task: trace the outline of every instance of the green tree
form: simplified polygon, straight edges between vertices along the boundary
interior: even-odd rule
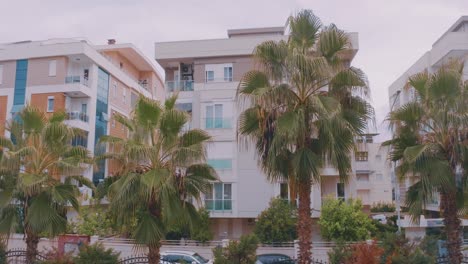
[[[97,243],[92,245],[85,245],[81,247],[78,256],[74,258],[75,264],[119,264],[119,259],[120,253],[115,252],[113,249],[107,249],[101,244]]]
[[[416,99],[405,104],[390,113],[387,118],[394,132],[394,138],[384,143],[384,145],[392,145],[391,160],[399,163],[396,172],[400,179],[409,177],[415,184],[410,187],[406,196],[406,205],[409,209],[409,213],[416,219],[424,212],[425,204],[432,199],[436,192],[440,193],[440,207],[444,222],[450,263],[458,264],[462,261],[461,244],[461,230],[458,209],[464,206],[463,196],[466,195],[468,144],[468,83],[463,79],[464,63],[457,61],[452,61],[440,67],[435,73],[422,72],[410,77],[405,88],[409,91],[413,91]]]
[[[82,207],[78,216],[77,219],[72,222],[69,222],[69,231],[73,233],[92,236],[97,235],[101,237],[106,237],[111,236],[116,234],[118,230],[115,226],[115,224],[109,211],[105,207],[101,206],[89,206],[85,207]]]
[[[295,240],[297,236],[295,228],[297,220],[296,209],[285,200],[278,198],[270,200],[270,206],[259,215],[256,223],[254,232],[262,243],[285,242],[289,242]]]
[[[368,120],[373,114],[373,109],[365,98],[368,92],[366,76],[360,69],[350,66],[353,50],[348,34],[334,25],[323,26],[318,17],[309,10],[304,10],[288,19],[290,34],[287,41],[267,41],[257,46],[254,51],[254,57],[259,69],[248,72],[243,76],[238,89],[238,94],[242,107],[246,107],[239,118],[239,135],[254,143],[259,157],[259,164],[271,181],[287,180],[293,194],[297,191],[299,198],[297,233],[299,237],[299,264],[309,263],[311,256],[312,227],[311,210],[311,186],[320,182],[320,171],[327,163],[337,168],[342,182],[346,181],[351,172],[351,153],[354,149],[354,139],[356,135],[364,133]]]
[[[130,118],[119,115],[113,117],[130,131],[128,139],[123,139],[111,136],[105,136],[101,138],[101,144],[107,144],[109,151],[100,158],[106,158],[115,161],[119,166],[117,178],[108,188],[108,197],[110,201],[110,210],[116,214],[116,220],[123,226],[137,218],[136,227],[132,234],[137,244],[147,246],[149,250],[148,257],[151,264],[159,263],[160,257],[160,240],[164,238],[170,223],[183,222],[192,225],[198,218],[196,208],[188,201],[192,198],[196,201],[201,202],[201,194],[208,190],[211,181],[216,180],[216,175],[214,169],[205,163],[205,144],[211,137],[202,130],[194,129],[187,131],[182,130],[185,123],[189,121],[189,117],[185,112],[175,109],[176,96],[167,99],[164,106],[151,99],[140,97]]]
[[[36,258],[39,239],[41,233],[51,237],[65,232],[67,224],[66,214],[68,206],[72,206],[75,210],[79,211],[79,203],[78,198],[80,194],[76,182],[92,187],[92,182],[80,175],[92,160],[86,148],[71,145],[72,138],[80,133],[79,130],[68,127],[64,122],[66,115],[62,112],[56,112],[49,116],[36,108],[27,105],[15,118],[8,123],[7,129],[11,134],[11,139],[0,135],[0,233],[9,234],[18,229],[24,230],[26,239],[28,262],[32,262]]]
[[[227,246],[228,247],[222,248],[218,247],[213,249],[214,260],[214,264],[254,264],[256,260],[256,252],[258,244],[258,238],[254,235],[245,235],[240,238],[240,240],[238,241],[231,240]]]
[[[200,208],[198,212],[200,221],[198,223],[193,229],[191,233],[191,239],[202,242],[206,242],[212,239],[213,237],[213,233],[210,228],[210,215],[209,211],[204,208]]]
[[[372,222],[372,221],[366,214],[362,212],[362,206],[360,200],[352,200],[344,201],[340,199],[326,199],[322,207],[319,221],[320,231],[323,238],[327,240],[336,241],[361,241],[370,238],[370,234],[375,231],[375,227]]]

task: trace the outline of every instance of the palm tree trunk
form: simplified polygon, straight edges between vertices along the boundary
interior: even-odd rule
[[[156,245],[152,245],[148,246],[149,251],[148,254],[148,263],[151,264],[159,264],[160,260],[160,245],[158,242]]]
[[[299,239],[299,251],[298,264],[309,264],[311,261],[312,232],[311,205],[311,197],[310,199],[311,191],[311,185],[310,181],[299,184],[298,192],[299,194],[299,201],[298,218],[297,231]]]
[[[34,262],[36,259],[38,252],[38,250],[39,236],[30,231],[26,231],[26,247],[27,245],[26,251],[26,255],[27,263],[34,263]]]
[[[453,264],[460,264],[462,260],[463,256],[461,250],[461,229],[460,225],[461,223],[457,213],[456,196],[456,191],[450,192],[441,192],[441,203],[440,207],[442,214],[444,218],[446,235],[447,239],[447,248],[448,252],[449,262]]]

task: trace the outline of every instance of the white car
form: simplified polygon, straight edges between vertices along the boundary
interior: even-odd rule
[[[387,220],[386,216],[382,214],[377,214],[379,215],[373,215],[372,218],[373,219],[378,221],[383,224],[387,224]]]
[[[190,251],[166,251],[162,253],[161,254],[161,259],[160,263],[163,264],[181,263],[186,264],[212,264],[213,262],[212,260],[208,260],[199,255],[198,253]]]

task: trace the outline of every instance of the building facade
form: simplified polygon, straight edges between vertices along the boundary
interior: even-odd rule
[[[132,44],[115,44],[115,40],[109,40],[108,45],[93,45],[86,40],[74,39],[53,39],[42,41],[27,41],[12,43],[0,44],[0,134],[8,134],[5,130],[6,122],[22,109],[28,103],[48,113],[64,110],[67,114],[67,122],[70,126],[78,128],[84,131],[83,135],[75,138],[72,143],[86,147],[93,154],[104,151],[98,145],[99,138],[104,135],[111,135],[121,137],[127,136],[128,131],[121,125],[112,120],[112,114],[117,113],[128,116],[139,95],[164,100],[165,93],[161,76],[157,72],[152,60],[146,57]],[[98,165],[98,169],[89,168],[84,175],[96,183],[100,182],[106,175],[112,175],[115,169],[112,163],[103,161]]]
[[[272,198],[278,196],[288,198],[287,183],[269,183],[257,165],[257,159],[253,147],[237,140],[237,121],[241,110],[236,97],[237,88],[243,75],[255,67],[252,55],[255,46],[267,40],[279,41],[288,39],[283,27],[228,30],[228,38],[189,41],[163,42],[155,43],[155,59],[164,68],[166,93],[169,97],[173,92],[178,94],[177,107],[191,113],[191,122],[187,124],[187,128],[198,128],[206,130],[213,138],[207,149],[208,163],[216,169],[221,181],[213,183],[211,191],[204,196],[204,206],[211,211],[215,239],[236,238],[252,230],[257,216],[265,209]],[[313,186],[312,197],[313,217],[319,217],[323,197],[331,197],[360,198],[366,207],[376,202],[391,202],[391,184],[386,149],[380,148],[380,144],[373,143],[373,133],[358,139],[358,147],[353,164],[353,177],[347,185],[340,183],[337,170],[330,167],[323,169],[322,184]],[[356,33],[349,33],[353,48],[349,52],[351,61],[358,49],[358,37]]]
[[[413,89],[404,89],[407,84],[408,78],[415,74],[424,71],[431,73],[435,72],[444,64],[453,59],[458,59],[465,62],[464,73],[464,79],[468,81],[468,16],[463,16],[446,31],[432,46],[431,50],[428,51],[420,58],[396,80],[394,81],[388,89],[390,110],[394,110],[403,105],[415,99],[415,94]],[[399,187],[401,204],[404,204],[405,198],[405,194],[408,188],[413,183],[408,179],[403,182],[399,183]],[[427,206],[426,209],[432,211],[439,211],[439,200],[436,196]]]

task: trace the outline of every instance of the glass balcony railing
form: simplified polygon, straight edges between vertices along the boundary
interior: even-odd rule
[[[207,164],[217,170],[231,170],[232,168],[232,159],[208,159],[207,162]]]
[[[79,83],[84,85],[88,87],[89,86],[88,81],[89,81],[88,79],[78,75],[74,76],[66,76],[65,79],[65,83]]]
[[[89,118],[87,114],[82,112],[67,112],[67,120],[80,120],[87,123],[89,122]]]
[[[205,129],[231,129],[232,127],[231,123],[232,119],[230,118],[205,118],[204,121],[205,125]]]
[[[210,211],[232,211],[232,201],[234,200],[228,199],[205,199],[205,208]]]
[[[183,91],[193,91],[194,89],[194,84],[193,80],[186,80],[184,81],[166,81],[165,85],[168,92]]]

